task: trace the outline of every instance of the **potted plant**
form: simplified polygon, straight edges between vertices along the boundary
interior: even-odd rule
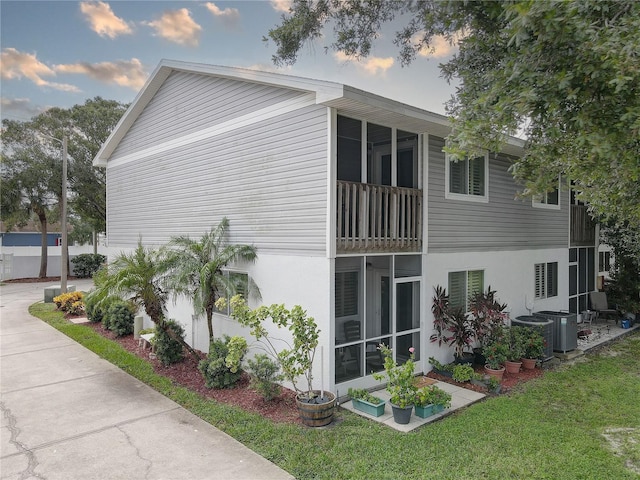
[[[435,286],[432,307],[432,311],[434,318],[434,325],[435,333],[430,337],[431,342],[438,342],[438,345],[446,344],[454,347],[454,355],[457,362],[465,363],[471,360],[467,357],[473,353],[464,351],[473,343],[474,333],[468,317],[462,308],[450,308],[449,299],[445,289],[440,286]]]
[[[519,373],[522,363],[521,359],[525,352],[524,345],[526,332],[523,331],[527,327],[520,326],[514,326],[507,328],[507,336],[509,343],[509,349],[507,354],[507,358],[505,362],[505,367],[507,372],[513,374]]]
[[[414,401],[416,417],[425,418],[440,412],[446,408],[450,408],[451,399],[451,395],[438,387],[434,385],[430,385],[421,388],[416,391]]]
[[[250,328],[253,336],[262,343],[268,353],[273,357],[280,367],[283,377],[290,382],[296,392],[296,403],[303,423],[308,426],[324,426],[332,422],[336,398],[334,394],[323,389],[317,390],[312,387],[313,374],[313,365],[320,332],[313,317],[308,316],[299,304],[289,310],[283,305],[274,304],[269,306],[262,306],[252,310],[246,304],[239,294],[230,298],[231,317],[241,324]],[[272,337],[263,324],[269,319],[277,328],[286,328],[291,332],[293,343]],[[222,298],[216,302],[216,307],[220,309],[226,308],[226,300]],[[304,377],[304,388],[298,388],[298,379]],[[285,348],[276,348],[277,343],[284,344]]]
[[[523,331],[524,343],[524,351],[522,360],[524,369],[534,369],[538,359],[544,355],[545,347],[545,340],[543,336],[537,328],[527,328]]]
[[[378,417],[384,414],[386,403],[385,401],[373,395],[365,389],[358,389],[348,388],[348,394],[351,398],[353,407],[358,410],[375,417]]]
[[[509,350],[508,344],[499,336],[490,341],[492,342],[484,346],[482,353],[486,360],[485,367],[485,373],[499,380],[501,380],[505,370],[504,364],[507,358]]]
[[[500,380],[494,377],[489,376],[488,380],[487,381],[487,388],[489,392],[495,394],[499,394],[501,390],[501,385]]]
[[[399,365],[393,360],[392,349],[381,343],[378,347],[383,355],[384,359],[384,363],[385,373],[374,373],[373,376],[376,380],[386,380],[387,384],[386,389],[390,395],[390,401],[395,422],[401,424],[405,424],[409,423],[415,398],[415,394],[417,389],[414,384],[414,347],[409,348],[410,355],[409,359],[403,364]]]

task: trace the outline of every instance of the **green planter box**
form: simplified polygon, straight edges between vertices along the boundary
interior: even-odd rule
[[[366,401],[358,399],[352,399],[352,404],[355,409],[376,417],[383,415],[385,411],[386,402],[383,401],[382,403],[376,405]]]
[[[435,405],[431,404],[426,406],[415,406],[415,413],[417,417],[423,418],[427,418],[440,412],[444,410],[444,407],[441,405]]]

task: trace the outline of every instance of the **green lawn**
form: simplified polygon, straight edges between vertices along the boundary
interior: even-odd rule
[[[492,398],[459,411],[443,420],[420,428],[408,434],[400,433],[341,409],[332,427],[317,430],[298,426],[275,424],[259,416],[205,399],[171,383],[154,372],[149,364],[84,326],[67,323],[53,305],[40,303],[30,306],[30,313],[46,321],[75,340],[187,408],[300,479],[572,479],[640,479],[640,335],[634,334],[616,344],[573,365],[563,367],[527,384],[510,395]]]

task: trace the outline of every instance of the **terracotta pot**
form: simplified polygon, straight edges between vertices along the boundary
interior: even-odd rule
[[[499,381],[502,381],[503,375],[505,371],[504,367],[500,369],[496,370],[489,368],[486,364],[484,368],[485,372],[485,373]]]
[[[506,361],[505,364],[506,371],[511,374],[515,374],[519,373],[520,369],[522,366],[522,362],[510,361]]]
[[[526,358],[521,359],[524,370],[525,369],[532,370],[536,368],[537,359]]]

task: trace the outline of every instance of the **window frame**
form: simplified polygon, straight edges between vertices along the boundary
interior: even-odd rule
[[[609,274],[611,269],[612,259],[612,252],[608,250],[603,250],[598,252],[598,274]]]
[[[224,276],[229,277],[232,275],[242,275],[246,277],[246,286],[245,284],[246,291],[243,296],[244,300],[248,302],[249,288],[249,275],[247,271],[233,270],[223,269],[222,272]],[[229,296],[225,295],[226,300],[227,300],[225,309],[221,310],[214,308],[215,313],[229,317],[231,316],[230,307]]]
[[[464,273],[465,277],[464,282],[465,282],[464,289],[466,294],[465,297],[465,302],[463,306],[465,312],[469,312],[469,299],[473,293],[469,291],[469,286],[470,274],[474,273],[481,272],[481,279],[480,292],[484,291],[485,278],[485,269],[475,268],[477,269],[457,270],[449,271],[447,277],[447,288],[449,300],[449,303],[452,308],[456,308],[460,306],[451,304],[452,293],[451,282],[451,275]]]
[[[556,210],[561,210],[561,199],[560,178],[558,178],[558,184],[552,192],[546,192],[540,195],[534,195],[532,198],[532,205],[534,208],[538,208]],[[554,191],[557,195],[557,203],[549,203],[549,195],[553,193]]]
[[[558,269],[558,261],[554,262],[543,262],[534,264],[534,300],[540,300],[557,297],[558,295],[559,276]]]
[[[451,163],[454,161],[445,153],[445,199],[456,200],[469,201],[483,203],[489,203],[489,153],[485,151],[484,155],[477,156],[472,159],[459,160],[458,162],[465,162],[467,166],[467,175],[469,171],[469,160],[473,160],[479,158],[484,158],[484,195],[475,195],[472,193],[463,193],[451,192],[450,189]]]

